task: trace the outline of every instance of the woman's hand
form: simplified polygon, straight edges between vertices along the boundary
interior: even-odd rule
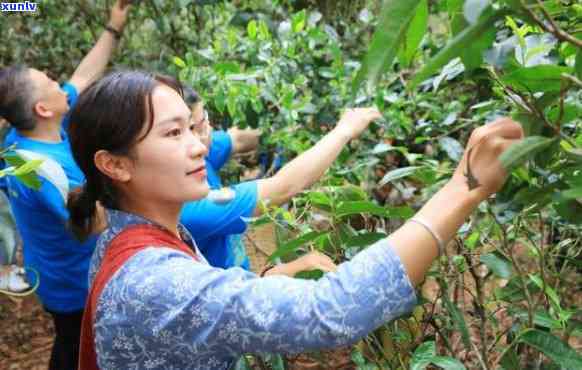
[[[295,260],[288,263],[277,265],[265,272],[264,276],[273,275],[286,275],[290,277],[293,277],[300,272],[309,271],[320,270],[324,272],[331,272],[336,270],[337,268],[336,264],[327,256],[317,251],[313,251]]]
[[[354,139],[360,136],[364,132],[371,122],[381,117],[380,112],[375,108],[370,107],[366,108],[361,108],[347,109],[342,115],[335,129],[341,132],[350,139]]]
[[[257,129],[239,129],[238,127],[234,127],[230,129],[229,128],[228,133],[231,137],[232,141],[233,153],[239,154],[240,153],[246,153],[250,151],[256,150],[259,144],[259,140],[261,135],[261,130]]]
[[[513,144],[523,139],[524,134],[521,125],[509,118],[501,118],[493,122],[485,125],[474,130],[467,144],[465,152],[461,161],[453,174],[452,182],[463,183],[480,200],[485,200],[492,194],[500,190],[506,180],[508,173],[499,160],[499,156]]]
[[[109,25],[119,32],[123,31],[126,23],[128,14],[131,7],[131,5],[128,5],[132,2],[121,0],[117,0],[111,9],[110,16]]]

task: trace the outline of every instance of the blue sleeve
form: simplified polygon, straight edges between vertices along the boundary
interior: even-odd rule
[[[252,216],[257,204],[258,195],[257,182],[252,181],[239,184],[232,187],[235,193],[234,199],[225,204],[217,204],[211,201],[206,198],[198,201],[188,203],[183,207],[180,221],[190,232],[197,241],[219,235],[239,234],[245,232],[247,225],[243,218],[248,218]]]
[[[67,82],[62,85],[61,88],[67,95],[67,99],[69,107],[69,112],[65,116],[62,122],[62,130],[67,131],[70,120],[70,112],[75,105],[77,101],[78,97],[78,92],[75,86]]]
[[[239,268],[219,269],[195,261],[182,253],[163,248],[150,248],[133,257],[110,281],[104,290],[96,311],[95,327],[98,328],[96,348],[102,358],[117,361],[111,368],[144,368],[142,361],[148,360],[137,355],[144,347],[151,351],[151,358],[157,358],[172,351],[168,357],[179,362],[176,367],[184,366],[181,361],[194,361],[192,368],[202,368],[214,358],[224,360],[247,352],[293,353],[339,346],[354,343],[385,322],[392,320],[412,309],[416,300],[415,293],[399,257],[384,238],[339,267],[336,272],[328,273],[317,281],[296,279],[280,276],[270,276],[263,278]],[[120,355],[115,346],[131,349]],[[152,335],[152,330],[164,330],[164,335]],[[184,355],[184,345],[193,351]],[[116,343],[118,338],[123,338],[124,343]]]
[[[212,132],[210,148],[207,159],[217,171],[220,170],[230,157],[232,150],[232,140],[230,136],[227,132],[221,130],[219,131],[214,131]]]

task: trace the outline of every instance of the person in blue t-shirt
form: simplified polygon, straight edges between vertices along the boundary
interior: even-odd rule
[[[259,130],[241,130],[234,127],[228,131],[212,131],[207,112],[199,96],[193,89],[186,87],[184,91],[184,100],[190,106],[194,123],[197,127],[201,142],[209,149],[205,159],[208,183],[211,190],[208,196],[201,200],[185,203],[181,213],[180,222],[189,230],[201,251],[212,266],[224,268],[239,267],[249,270],[250,265],[241,237],[247,227],[246,219],[261,213],[260,202],[267,202],[271,205],[279,205],[284,203],[319,179],[337,156],[343,147],[329,138],[324,139],[317,143],[313,150],[321,150],[324,154],[312,163],[313,166],[304,166],[299,162],[294,162],[284,167],[272,177],[241,183],[228,188],[223,188],[218,172],[233,154],[249,152],[257,147],[260,134]],[[281,274],[292,276],[299,272],[320,269],[327,272],[334,268],[333,261],[323,254],[312,252],[288,263],[269,267],[260,275],[272,275]]]
[[[206,198],[199,201],[186,203],[182,211],[181,222],[189,229],[202,252],[212,266],[226,268],[237,266],[250,270],[250,263],[240,236],[245,232],[247,226],[244,219],[252,216],[256,207],[258,198],[256,181],[248,181],[229,188],[233,198],[222,201]],[[260,130],[240,130],[236,128],[231,129],[227,132],[221,130],[213,131],[209,123],[208,114],[198,94],[192,88],[184,87],[184,99],[191,108],[196,124],[202,127],[201,141],[208,147],[208,154],[206,158],[207,180],[210,187],[214,192],[224,189],[218,172],[232,155],[252,151],[258,146]],[[229,198],[230,193],[224,195]]]
[[[40,284],[36,293],[45,309],[53,318],[55,329],[55,338],[49,366],[51,370],[77,369],[81,319],[88,290],[88,271],[90,259],[95,248],[96,236],[80,244],[67,229],[69,214],[66,208],[68,192],[84,184],[85,177],[74,161],[66,132],[68,125],[68,112],[75,104],[79,93],[103,74],[125,26],[129,8],[125,0],[118,0],[111,10],[109,22],[95,45],[78,66],[68,82],[61,86],[44,72],[21,65],[6,67],[0,70],[0,115],[10,123],[12,128],[4,141],[4,147],[15,145],[14,153],[26,160],[41,159],[42,163],[37,172],[41,185],[38,191],[25,187],[16,177],[7,177],[6,182],[7,192],[16,223],[23,241],[24,265],[38,272]],[[35,277],[30,275],[27,279],[31,280]]]

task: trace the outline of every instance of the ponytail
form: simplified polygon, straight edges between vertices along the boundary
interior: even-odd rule
[[[85,185],[74,190],[68,194],[67,208],[69,212],[69,228],[78,240],[83,241],[93,232],[93,226],[95,222],[97,209],[96,206],[97,198],[89,188]]]

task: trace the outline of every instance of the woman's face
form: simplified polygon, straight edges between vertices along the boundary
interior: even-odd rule
[[[191,112],[179,94],[168,86],[160,85],[152,92],[152,100],[154,115],[154,122],[151,130],[143,140],[136,145],[133,151],[136,158],[132,161],[130,179],[127,184],[129,191],[145,199],[165,203],[181,203],[205,197],[210,190],[206,179],[205,158],[207,150],[194,130],[194,121],[191,116]]]

